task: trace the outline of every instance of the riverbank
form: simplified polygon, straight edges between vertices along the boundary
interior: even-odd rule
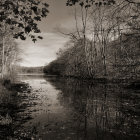
[[[22,123],[20,120],[24,121],[24,119],[19,117],[18,113],[23,111],[26,107],[25,103],[24,105],[23,105],[20,103],[24,101],[24,92],[30,93],[31,89],[27,83],[19,81],[13,82],[12,82],[9,80],[3,79],[5,80],[0,80],[0,139],[11,139],[8,135],[13,136],[15,132],[12,130],[15,129]],[[15,124],[15,121],[16,123],[18,119],[19,121],[19,122]],[[23,132],[20,132],[20,136],[21,134]],[[17,128],[16,132],[18,130]],[[15,128],[12,127],[14,126]],[[31,134],[30,137],[31,139]],[[17,139],[19,139],[18,137]]]
[[[88,82],[89,80],[89,82],[98,83],[104,83],[119,84],[124,85],[124,88],[136,89],[140,89],[140,80],[139,78],[133,79],[135,78],[124,78],[120,79],[114,78],[85,78],[73,76],[55,75],[49,75],[45,74],[47,75],[44,74],[44,76],[51,77],[49,76],[54,77],[56,77],[69,79],[70,78],[79,80],[83,80]]]

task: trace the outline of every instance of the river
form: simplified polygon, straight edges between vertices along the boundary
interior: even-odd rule
[[[115,83],[104,83],[92,81],[74,79],[72,78],[62,78],[53,76],[33,75],[26,75],[22,76],[19,76],[19,80],[28,84],[29,86],[27,90],[20,92],[16,93],[11,97],[6,99],[7,103],[2,105],[0,109],[3,109],[3,114],[12,119],[11,123],[5,126],[0,124],[0,139],[3,140],[43,140],[135,140],[140,139],[140,95],[138,90],[126,89],[125,90],[124,85]]]

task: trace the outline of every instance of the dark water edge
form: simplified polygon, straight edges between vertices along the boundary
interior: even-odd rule
[[[1,92],[0,105],[0,140],[14,140],[19,139],[51,140],[119,140],[127,140],[140,139],[140,89],[124,88],[124,87],[128,86],[128,83],[114,82],[101,82],[93,80],[83,80],[71,78],[57,77],[53,76],[33,75],[23,76],[19,76],[19,80],[23,83],[26,83],[26,88],[19,88],[22,90],[15,91],[7,90],[6,88],[4,95]]]

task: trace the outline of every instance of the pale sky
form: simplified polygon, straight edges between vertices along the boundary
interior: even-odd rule
[[[38,66],[42,66],[50,62],[56,58],[56,53],[59,49],[60,48],[64,47],[65,43],[69,40],[68,37],[66,37],[62,35],[56,31],[56,27],[58,27],[62,28],[66,30],[71,28],[71,30],[74,26],[73,22],[74,22],[72,13],[71,12],[72,9],[66,6],[66,0],[45,0],[50,6],[49,5],[49,10],[50,12],[47,17],[47,18],[42,21],[39,24],[38,22],[40,30],[42,31],[41,36],[43,36],[44,39],[43,40],[39,40],[35,43],[34,43],[29,39],[28,39],[25,41],[17,40],[18,44],[22,51],[21,56],[22,60],[20,63],[20,65],[25,66],[29,66],[27,67],[34,66],[32,67]]]

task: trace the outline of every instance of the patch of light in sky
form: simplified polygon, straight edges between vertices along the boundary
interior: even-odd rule
[[[43,33],[40,35],[42,35],[44,39],[42,40],[37,41],[39,42],[34,43],[29,39],[28,39],[25,41],[21,41],[19,40],[17,41],[21,50],[21,54],[22,62],[21,60],[20,65],[25,66],[43,66],[48,63],[52,61],[56,58],[56,54],[60,47],[61,49],[68,40],[68,38],[65,38],[55,33]]]

